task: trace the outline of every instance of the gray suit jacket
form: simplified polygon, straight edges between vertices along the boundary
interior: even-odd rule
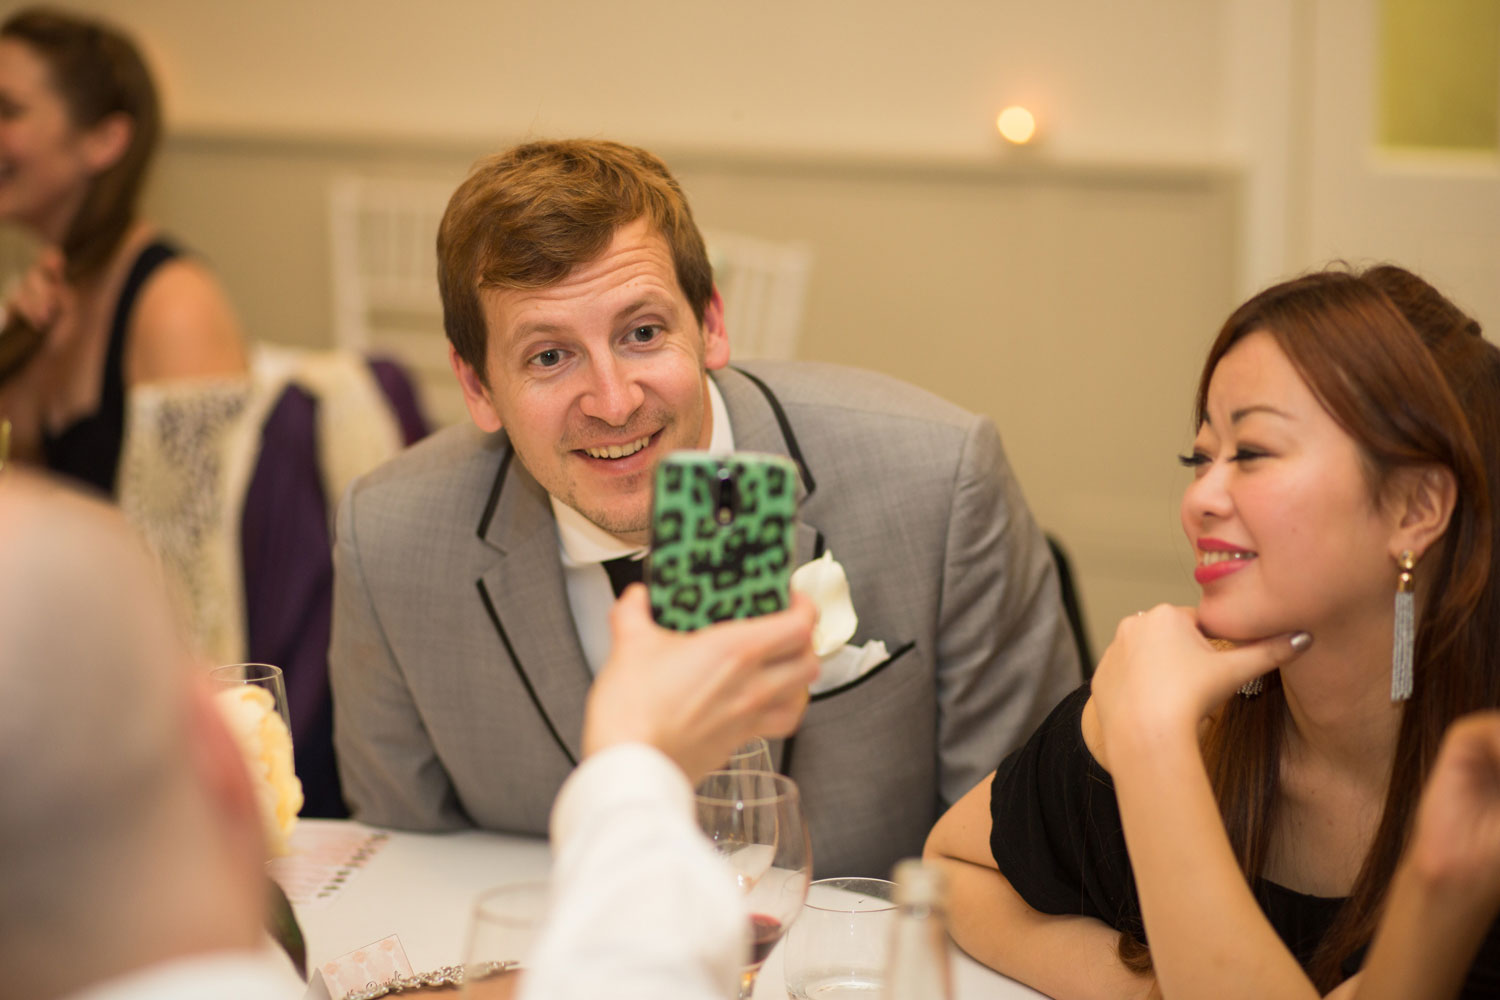
[[[714,374],[729,411],[736,448],[789,455],[801,470],[797,564],[829,548],[846,569],[860,626],[853,643],[882,638],[893,655],[885,664],[812,702],[800,730],[772,753],[802,789],[818,875],[887,876],[895,860],[918,853],[937,814],[993,768],[1081,678],[1050,555],[1014,481],[993,424],[892,378],[829,365],[761,362]],[[566,598],[555,525],[546,493],[515,459],[505,437],[465,427],[443,431],[353,484],[339,509],[335,554],[336,583],[331,657],[336,743],[346,796],[356,818],[377,825],[427,830],[469,826],[542,835],[556,791],[579,758],[584,701],[591,680]]]

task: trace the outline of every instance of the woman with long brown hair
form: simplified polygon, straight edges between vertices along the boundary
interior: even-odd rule
[[[1182,518],[1203,593],[1197,608],[1159,607],[1123,621],[1092,682],[1063,702],[1030,740],[940,820],[927,846],[952,872],[954,937],[987,964],[1058,997],[1198,996],[1295,997],[1352,992],[1413,824],[1418,797],[1447,727],[1466,712],[1499,706],[1500,557],[1500,352],[1481,337],[1478,325],[1409,271],[1384,265],[1358,274],[1330,270],[1276,285],[1234,311],[1211,348],[1200,379]],[[1500,933],[1490,931],[1468,976],[1465,995],[1500,996]]]
[[[44,249],[9,301],[0,342],[0,417],[11,421],[13,457],[49,467],[112,493],[125,429],[126,395],[133,386],[160,380],[241,373],[247,365],[239,327],[218,284],[204,266],[181,252],[138,215],[138,201],[160,134],[159,104],[149,71],[132,41],[111,26],[55,10],[29,7],[0,23],[0,219],[21,225],[41,240]]]

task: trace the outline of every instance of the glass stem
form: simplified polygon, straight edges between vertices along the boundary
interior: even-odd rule
[[[760,966],[756,965],[744,968],[741,973],[738,1000],[752,1000],[756,981]]]

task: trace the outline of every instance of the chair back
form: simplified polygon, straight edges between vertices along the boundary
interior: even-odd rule
[[[334,339],[338,347],[368,355],[391,357],[412,374],[429,415],[439,426],[467,419],[462,397],[451,371],[437,283],[436,233],[456,182],[413,178],[343,175],[333,178],[329,195]]]
[[[260,448],[244,498],[240,520],[246,660],[279,664],[284,673],[292,721],[296,770],[304,786],[303,816],[339,818],[346,815],[332,740],[332,704],[327,665],[332,609],[332,514],[348,481],[426,432],[409,380],[399,366],[387,361],[365,362],[347,352],[320,354],[263,351],[257,357],[257,375],[272,387],[274,400],[260,425]]]
[[[806,292],[812,261],[811,249],[801,243],[779,243],[733,232],[709,231],[704,233],[716,283],[724,303],[726,326],[734,359],[794,359],[802,327]]]
[[[298,774],[304,783],[304,815],[343,815],[333,756],[326,666],[332,594],[331,517],[346,485],[420,436],[425,428],[408,381],[396,365],[368,362],[352,352],[315,352],[260,344],[247,376],[166,381],[136,386],[128,396],[128,414],[118,482],[119,504],[157,555],[179,596],[190,640],[210,663],[267,662],[282,666],[286,678]]]
[[[1081,598],[1075,584],[1070,559],[1060,540],[1048,532],[1045,537],[1057,569],[1062,601],[1078,653],[1084,680],[1090,680],[1096,666],[1089,639],[1081,603]]]

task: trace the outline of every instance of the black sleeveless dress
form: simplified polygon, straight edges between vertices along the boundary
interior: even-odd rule
[[[131,267],[112,317],[98,408],[94,413],[79,419],[54,436],[43,431],[41,444],[46,467],[55,472],[90,485],[112,497],[122,448],[125,416],[125,390],[123,364],[129,324],[136,302],[145,283],[160,266],[180,255],[180,251],[169,242],[157,239],[142,249]]]
[[[1081,714],[1090,692],[1087,683],[1062,701],[1027,742],[1001,762],[991,788],[991,851],[1001,872],[1031,908],[1052,915],[1085,915],[1146,940],[1141,913],[1111,776],[1094,759],[1082,738]],[[1269,923],[1305,969],[1346,900],[1307,895],[1261,878],[1251,888]],[[1492,926],[1465,983],[1462,998],[1500,998],[1500,925]],[[1345,977],[1357,972],[1364,959],[1363,952],[1353,955],[1344,965]]]

